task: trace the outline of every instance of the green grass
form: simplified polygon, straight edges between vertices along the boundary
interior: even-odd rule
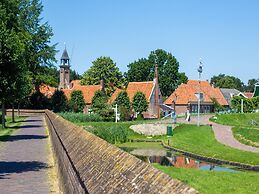
[[[174,129],[174,136],[169,138],[166,136],[156,136],[151,139],[156,139],[162,140],[166,143],[170,140],[170,146],[183,150],[197,154],[205,156],[237,162],[255,165],[259,165],[259,154],[255,153],[247,152],[232,148],[219,143],[215,138],[211,127],[205,126],[198,127],[195,125],[183,125],[185,124],[179,126]],[[150,139],[143,135],[136,133],[128,128],[135,124],[140,124],[149,121],[132,121],[130,122],[120,122],[116,123],[112,122],[92,122],[76,123],[79,125],[84,126],[85,129],[89,131],[96,130],[102,130],[116,125],[128,130],[129,132],[128,139],[150,140]],[[138,145],[135,143],[127,142],[124,144],[119,144],[118,147],[126,147],[139,148],[143,146],[149,147],[154,144],[145,143],[141,143]]]
[[[206,156],[232,161],[249,164],[255,165],[259,165],[259,153],[255,153],[243,151],[229,147],[219,143],[215,138],[211,127],[207,126],[202,126],[198,127],[195,125],[184,125],[184,124],[174,129],[174,136],[170,140],[170,145],[177,148],[194,153]],[[163,138],[166,139],[166,137]]]
[[[26,117],[15,117],[15,121],[17,122],[13,123],[11,121],[11,117],[6,117],[6,128],[2,129],[2,127],[0,124],[0,141],[5,141],[6,137],[7,139],[9,135],[14,131],[21,125],[22,121],[24,121]]]
[[[200,192],[206,194],[206,193],[210,194],[219,193],[219,194],[224,193],[245,193],[249,194],[258,193],[259,189],[259,182],[258,184],[259,177],[259,173],[253,172],[227,172],[213,171],[209,171],[194,169],[175,168],[173,167],[162,166],[158,164],[153,164],[155,168],[160,170],[172,177],[179,180],[196,189]]]
[[[233,133],[235,138],[242,143],[248,145],[252,146],[257,147],[259,148],[259,130],[258,128],[240,127],[236,127],[232,128],[232,130]]]
[[[226,114],[216,115],[217,119],[216,120],[210,119],[213,121],[220,124],[232,126],[247,126],[251,127],[251,126],[259,128],[259,113],[249,113],[239,114],[235,113],[237,114]],[[251,121],[254,120],[258,122],[258,125],[253,125],[252,126]]]

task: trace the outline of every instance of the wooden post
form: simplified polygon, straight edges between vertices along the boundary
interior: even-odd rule
[[[155,99],[157,111],[157,118],[160,119],[160,111],[159,96],[159,91],[158,76],[158,66],[156,63],[155,71],[156,81],[155,86],[156,88],[155,93],[155,97],[156,101]]]

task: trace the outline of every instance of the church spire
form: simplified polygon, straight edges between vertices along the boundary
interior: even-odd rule
[[[60,72],[60,78],[59,89],[69,89],[70,87],[70,59],[68,55],[68,53],[66,47],[65,48],[61,57]]]

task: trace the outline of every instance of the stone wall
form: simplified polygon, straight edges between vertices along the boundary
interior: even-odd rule
[[[52,112],[47,110],[46,113],[46,121],[48,125],[53,145],[59,168],[60,174],[63,184],[63,191],[66,193],[128,193],[198,193],[198,192],[179,181],[175,180],[148,164],[125,152],[77,126],[65,120]]]

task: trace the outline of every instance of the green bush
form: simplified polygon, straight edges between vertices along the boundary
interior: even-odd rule
[[[67,112],[63,112],[58,114],[63,117],[65,119],[75,123],[90,122],[97,122],[105,120],[99,115],[97,114],[89,114],[79,113]]]
[[[93,133],[103,139],[110,143],[115,144],[120,143],[124,143],[128,141],[128,138],[129,134],[128,130],[121,126],[120,126],[115,125],[110,127],[102,129],[94,130]]]

